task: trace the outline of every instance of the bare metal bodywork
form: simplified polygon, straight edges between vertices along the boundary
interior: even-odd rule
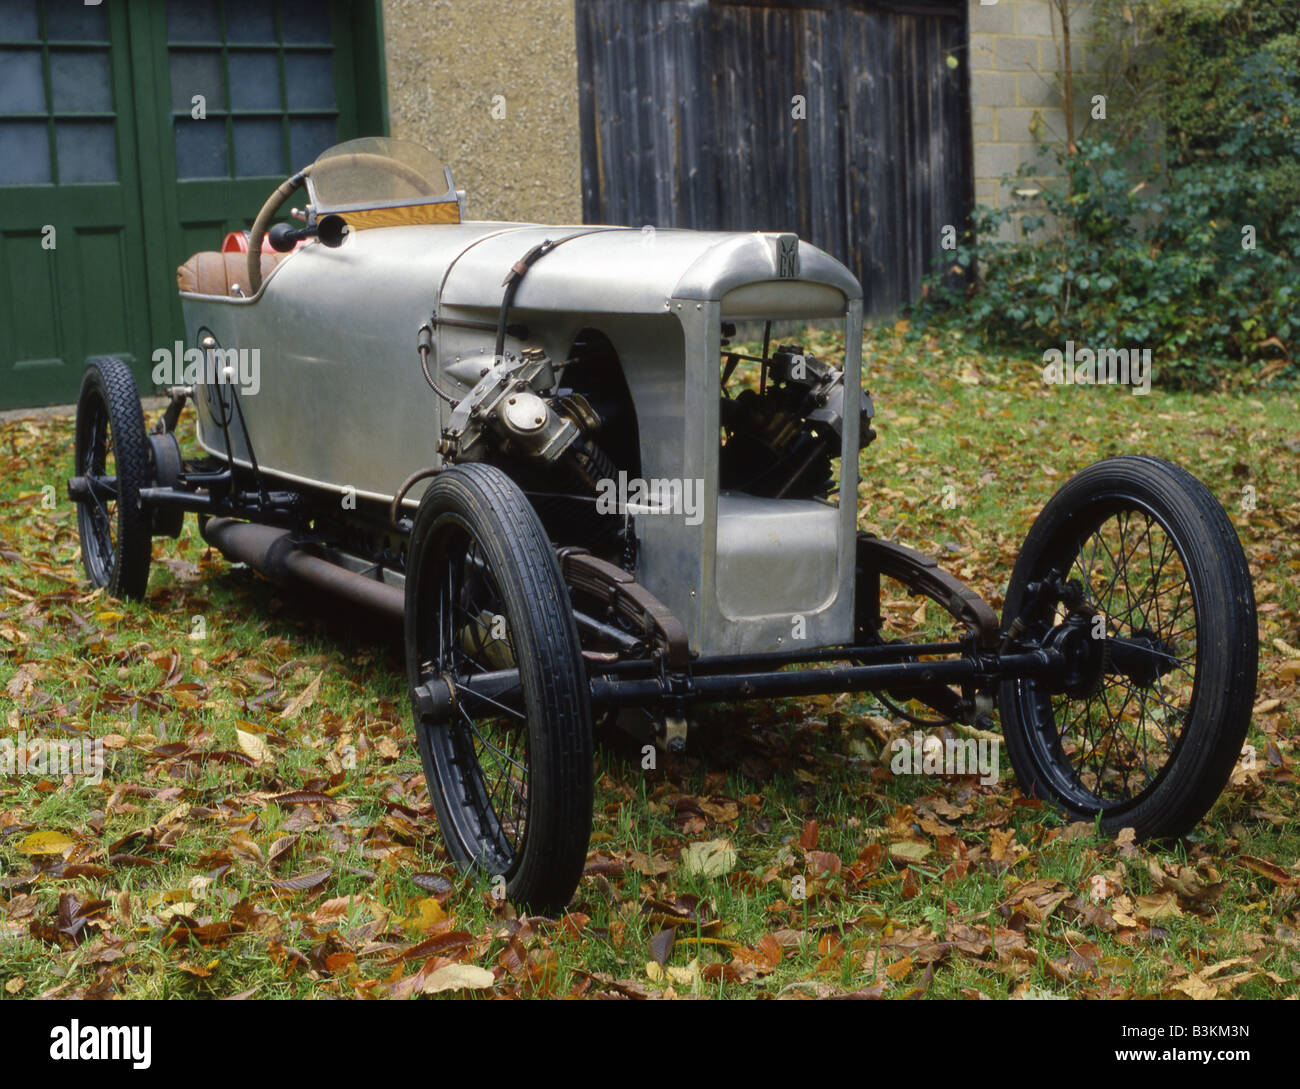
[[[282,480],[388,502],[413,470],[442,464],[436,447],[447,407],[428,389],[413,351],[417,330],[430,316],[492,323],[501,304],[502,276],[523,252],[547,239],[559,244],[522,280],[511,311],[512,321],[527,325],[527,341],[507,337],[507,352],[538,346],[560,361],[581,331],[596,328],[616,350],[637,413],[642,477],[703,482],[701,519],[659,514],[637,520],[641,548],[637,579],[683,622],[693,648],[703,654],[778,651],[788,647],[797,617],[804,648],[842,643],[852,639],[862,297],[858,282],[840,262],[811,246],[784,235],[494,223],[412,225],[355,231],[338,249],[312,243],[283,259],[251,298],[182,293],[190,344],[260,351],[261,388],[241,402],[261,470]],[[774,499],[718,490],[721,329],[723,322],[783,319],[838,320],[846,332],[840,504],[814,499]],[[457,397],[468,392],[493,354],[492,336],[481,330],[437,324],[433,355],[439,382]],[[201,444],[212,455],[224,456],[224,441],[210,388],[195,390]],[[250,454],[237,427],[229,433],[236,461],[246,465]],[[403,499],[414,507],[421,491],[417,485]]]

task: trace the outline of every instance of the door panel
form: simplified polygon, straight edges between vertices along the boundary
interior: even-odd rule
[[[144,294],[145,256],[139,199],[125,5],[88,6],[77,0],[0,0],[0,219],[0,249],[4,290],[0,302],[0,408],[74,398],[86,357],[114,353],[132,362],[142,376],[150,337],[148,307]]]
[[[153,347],[168,347],[183,335],[175,268],[197,250],[218,249],[226,232],[247,228],[277,182],[332,144],[358,135],[358,86],[363,88],[365,134],[384,134],[387,126],[378,0],[147,0],[87,5],[83,0],[0,0],[0,408],[73,401],[86,357],[115,354],[130,361],[143,390],[148,391]]]
[[[973,202],[968,89],[964,65],[950,68],[944,58],[962,57],[968,45],[968,17],[964,0],[720,0],[688,5],[669,0],[576,0],[584,220],[589,222],[795,232],[841,259],[862,282],[867,313],[882,316],[919,297],[922,277],[938,255],[942,226],[966,222]]]
[[[152,60],[153,101],[163,104],[155,121],[158,160],[170,184],[157,187],[155,198],[146,187],[146,203],[158,202],[163,228],[157,246],[151,246],[150,293],[155,308],[154,334],[159,343],[169,344],[182,335],[183,327],[174,269],[197,251],[218,249],[226,232],[248,229],[265,199],[285,176],[312,161],[325,148],[356,135],[356,95],[348,4],[293,0],[154,0],[141,6],[133,34]]]

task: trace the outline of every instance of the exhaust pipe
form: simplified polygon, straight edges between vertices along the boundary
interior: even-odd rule
[[[381,613],[400,623],[404,617],[404,590],[381,581],[361,575],[312,554],[286,530],[224,518],[212,518],[202,528],[203,537],[232,561],[246,563],[279,586],[308,586]]]

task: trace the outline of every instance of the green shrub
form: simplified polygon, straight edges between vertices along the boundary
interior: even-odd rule
[[[1264,4],[1277,17],[1254,24],[1256,40],[1242,34],[1227,43],[1211,31],[1225,20],[1223,4],[1199,3],[1182,7],[1162,25],[1157,72],[1180,73],[1162,108],[1168,136],[1163,166],[1137,136],[1120,148],[1105,140],[1081,138],[1075,155],[1043,145],[1038,162],[1023,164],[1013,186],[1048,173],[1041,156],[1054,157],[1058,173],[1043,180],[1034,205],[1022,200],[1005,209],[976,208],[970,230],[927,283],[926,296],[913,315],[915,322],[960,324],[1001,345],[1043,350],[1069,339],[1088,344],[1152,348],[1158,382],[1193,386],[1217,380],[1220,371],[1275,358],[1294,359],[1300,340],[1300,37],[1290,31],[1299,17],[1293,8]],[[1021,217],[1019,242],[999,242],[998,231],[1013,215]]]

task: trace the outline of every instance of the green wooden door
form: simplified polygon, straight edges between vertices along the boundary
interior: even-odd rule
[[[165,230],[151,247],[150,287],[159,344],[181,336],[181,316],[174,269],[196,251],[217,249],[227,231],[248,229],[263,201],[282,179],[335,143],[358,135],[350,6],[303,0],[182,0],[166,4],[156,0],[132,14],[136,52],[150,57],[150,70],[137,79],[137,98],[162,106],[147,133],[149,158],[161,166],[155,185],[146,180],[143,195]]]
[[[72,401],[86,357],[108,353],[127,357],[145,391],[153,348],[170,346],[182,333],[175,268],[196,251],[218,249],[226,231],[247,228],[275,184],[336,141],[388,131],[378,0],[146,0],[88,5],[82,0],[0,0],[0,293],[0,407]],[[42,250],[42,229],[55,225],[55,248]]]
[[[86,5],[82,0],[0,0],[0,408],[73,400],[87,356],[118,354],[143,373],[149,357],[150,334],[134,111],[125,4]]]

